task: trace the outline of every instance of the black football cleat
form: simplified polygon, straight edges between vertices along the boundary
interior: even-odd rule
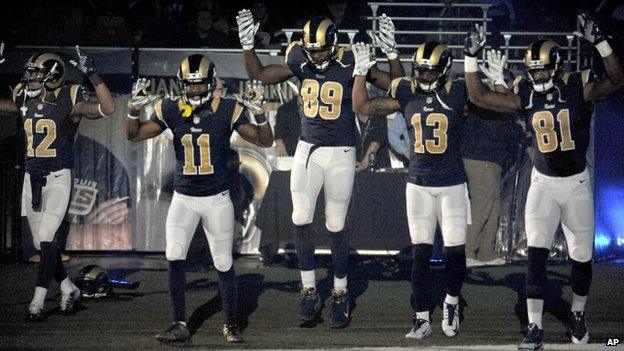
[[[44,320],[43,311],[43,306],[33,303],[29,304],[29,308],[27,317],[27,321],[30,322],[35,323],[40,322]]]
[[[75,309],[76,302],[80,299],[81,293],[80,289],[77,288],[68,294],[61,294],[60,307],[59,313],[65,315],[69,315],[73,313]]]
[[[181,343],[186,342],[190,340],[190,333],[187,327],[183,324],[179,322],[175,322],[173,325],[163,332],[156,335],[157,340],[163,343]]]
[[[518,346],[518,351],[526,351],[543,350],[543,330],[539,329],[535,323],[528,324],[526,336],[524,338]]]
[[[321,308],[321,300],[319,295],[315,288],[302,288],[301,291],[302,299],[300,305],[299,313],[300,323],[300,327],[305,328],[310,328],[314,327],[318,324],[319,316]]]
[[[227,342],[230,343],[240,343],[244,342],[244,340],[236,324],[227,324],[223,326],[222,332],[225,337]]]
[[[571,335],[571,341],[576,344],[584,344],[588,343],[589,335],[586,323],[584,310],[580,312],[572,312],[571,320],[572,324]]]
[[[338,329],[345,328],[349,324],[350,320],[350,312],[349,297],[347,293],[343,290],[332,289],[332,295],[330,323],[330,327],[334,329]]]

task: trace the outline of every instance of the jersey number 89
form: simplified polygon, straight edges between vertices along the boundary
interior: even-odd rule
[[[318,114],[322,119],[329,120],[334,120],[340,117],[342,100],[343,88],[341,84],[333,81],[328,81],[320,85],[318,81],[309,79],[305,79],[301,86],[301,93],[304,115],[310,118],[315,118]],[[320,96],[320,101],[329,106],[319,105],[319,94]]]

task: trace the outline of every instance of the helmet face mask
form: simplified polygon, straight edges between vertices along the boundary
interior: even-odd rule
[[[525,65],[526,77],[530,84],[532,90],[539,93],[545,92],[553,88],[555,81],[561,73],[562,65],[562,59],[559,46],[551,40],[542,39],[531,44],[528,48],[525,54]]]
[[[452,56],[446,45],[433,41],[422,44],[418,49],[412,59],[412,78],[422,92],[429,92],[433,91],[443,84],[447,80],[452,62]]]
[[[315,71],[322,72],[328,69],[331,62],[335,57],[338,50],[337,45],[338,31],[334,23],[326,17],[315,17],[307,22],[304,26],[303,31],[303,39],[302,37],[303,49],[308,63]]]
[[[177,82],[179,87],[182,100],[186,103],[193,106],[199,106],[204,104],[212,98],[214,90],[216,86],[216,69],[214,63],[206,56],[195,54],[184,59],[180,65],[177,75]]]

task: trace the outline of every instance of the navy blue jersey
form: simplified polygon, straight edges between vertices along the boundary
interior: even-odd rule
[[[73,146],[74,138],[79,122],[74,122],[70,114],[72,109],[77,103],[87,100],[88,96],[84,87],[77,85],[65,85],[51,92],[41,92],[52,96],[52,98],[46,97],[46,102],[42,102],[39,98],[27,98],[22,85],[20,84],[14,88],[13,100],[19,109],[25,131],[26,141],[25,171],[29,173],[41,173],[45,174],[65,168],[73,169]]]
[[[183,112],[186,106],[181,100],[173,100],[166,98],[155,102],[155,111],[150,118],[164,129],[169,128],[173,132],[176,161],[176,170],[174,178],[174,190],[179,193],[191,196],[209,196],[228,190],[230,183],[227,170],[228,153],[230,146],[230,136],[239,126],[250,122],[249,118],[243,112],[243,105],[234,100],[215,98],[208,103],[195,109],[188,118],[183,116]]]
[[[300,92],[303,113],[301,131],[301,140],[320,146],[356,146],[355,114],[352,109],[352,102],[353,72],[354,58],[352,52],[339,48],[336,59],[331,61],[326,72],[318,73],[308,64],[300,42],[292,42],[286,52],[286,63],[293,73],[301,82]]]
[[[591,116],[591,105],[584,101],[583,92],[584,85],[596,79],[590,69],[582,72],[566,73],[557,81],[552,89],[545,93],[538,93],[531,91],[529,82],[519,76],[514,83],[514,92],[520,96],[523,111],[526,112],[527,124],[533,129],[532,142],[534,149],[534,163],[537,170],[544,175],[564,177],[580,173],[586,168],[586,153],[589,141]]]
[[[418,90],[410,77],[393,79],[390,89],[389,95],[400,103],[405,118],[411,145],[410,156],[409,181],[417,185],[426,186],[449,186],[464,183],[467,179],[460,150],[461,128],[463,124],[463,109],[466,103],[467,97],[466,87],[463,81],[449,82],[431,93],[425,93]]]

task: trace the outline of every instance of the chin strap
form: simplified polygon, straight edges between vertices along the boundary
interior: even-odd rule
[[[420,89],[426,92],[428,92],[432,91],[436,89],[438,85],[438,81],[435,81],[431,83],[422,83],[418,81],[417,82],[417,83]]]

